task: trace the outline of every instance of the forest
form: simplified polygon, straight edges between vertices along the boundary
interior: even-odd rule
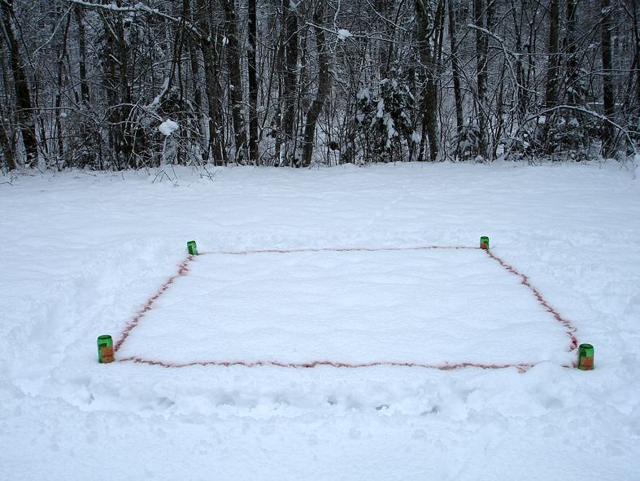
[[[640,145],[640,4],[633,0],[99,0],[0,0],[0,164],[3,172],[26,168],[118,170],[149,168],[172,164],[193,166],[230,164],[292,167],[406,161],[461,161],[490,162],[496,159],[578,161],[600,158],[628,159]]]

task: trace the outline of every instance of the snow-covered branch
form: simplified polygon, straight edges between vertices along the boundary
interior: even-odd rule
[[[515,133],[516,136],[524,126],[526,124],[543,116],[563,110],[567,110],[581,113],[598,119],[616,128],[626,139],[635,154],[637,154],[637,150],[634,142],[630,135],[630,131],[614,121],[603,115],[595,111],[578,106],[568,105],[558,105],[553,107],[542,110],[533,115],[530,116],[525,119]]]
[[[69,3],[84,7],[90,9],[108,11],[118,13],[143,13],[157,16],[173,22],[182,24],[193,34],[200,39],[204,36],[198,27],[185,19],[181,17],[176,17],[163,12],[157,8],[153,8],[141,2],[139,2],[131,6],[119,6],[112,3],[110,4],[101,4],[89,2],[82,0],[65,0]]]

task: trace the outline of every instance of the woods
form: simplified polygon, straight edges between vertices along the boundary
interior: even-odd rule
[[[421,0],[396,2],[388,0],[144,0],[0,0],[0,164],[4,172],[21,167],[110,169],[146,168],[169,164],[202,165],[206,163],[301,167],[369,162],[519,159],[581,160],[602,157],[623,159],[635,152],[640,139],[640,9],[636,0]],[[179,128],[166,137],[157,127],[170,118]]]

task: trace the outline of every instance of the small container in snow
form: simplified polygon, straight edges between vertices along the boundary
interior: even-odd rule
[[[487,236],[482,236],[480,239],[480,248],[482,249],[489,250],[489,237]]]
[[[98,357],[99,363],[110,363],[114,361],[113,341],[111,335],[102,335],[97,338],[98,353]]]
[[[198,255],[196,241],[192,240],[187,242],[187,248],[189,255]]]
[[[594,347],[590,344],[580,344],[578,351],[578,369],[585,370],[594,370]]]

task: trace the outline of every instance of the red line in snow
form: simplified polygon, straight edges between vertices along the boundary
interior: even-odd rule
[[[433,245],[429,246],[390,247],[382,248],[353,247],[337,248],[328,247],[324,248],[265,249],[236,251],[216,251],[204,252],[200,254],[246,255],[257,254],[284,254],[295,253],[318,252],[369,252],[392,251],[403,251],[432,250],[436,249],[443,250],[476,250],[480,249],[479,247],[459,246],[442,246]]]
[[[312,361],[304,363],[290,363],[278,361],[199,361],[179,363],[145,359],[133,356],[117,360],[121,362],[130,362],[167,368],[179,368],[199,366],[216,366],[225,367],[240,366],[249,368],[258,367],[274,367],[294,369],[309,369],[319,367],[328,367],[353,369],[385,366],[390,367],[413,367],[442,370],[446,371],[469,368],[490,369],[499,369],[514,368],[523,373],[535,365],[534,363],[491,364],[466,362],[458,363],[429,364],[413,362],[379,361],[364,363],[351,363],[328,361]],[[478,250],[480,247],[456,246],[433,246],[373,248],[360,247],[342,248],[261,249],[257,250],[204,252],[200,254],[248,255],[253,254],[280,254],[314,252],[363,252],[429,250],[435,249],[452,250]],[[185,276],[190,272],[189,264],[195,259],[190,254],[178,267],[177,272],[166,281],[147,301],[128,323],[114,346],[116,352],[120,349],[133,330],[153,307],[155,303],[175,282],[180,277]],[[528,288],[545,310],[564,326],[570,341],[569,352],[577,349],[578,341],[575,335],[576,329],[570,321],[564,318],[551,306],[538,289],[532,286],[528,277],[489,250],[485,250],[488,256],[498,262],[504,269],[520,278],[522,284]]]
[[[503,268],[521,279],[521,284],[528,288],[542,307],[554,317],[565,329],[566,334],[570,339],[569,352],[574,351],[578,346],[578,341],[575,335],[577,329],[570,320],[563,317],[556,309],[552,307],[539,290],[530,283],[530,279],[525,275],[521,273],[514,267],[493,253],[492,251],[487,249],[486,252],[488,256],[498,262]]]
[[[347,252],[362,251],[366,252],[387,251],[423,250],[432,249],[479,249],[474,247],[454,246],[417,246],[411,247],[368,248],[364,247],[343,248],[279,249],[246,250],[244,251],[229,251],[209,252],[209,254],[243,255],[256,254],[276,253],[280,254],[310,252]],[[131,333],[150,310],[152,310],[156,301],[171,287],[178,277],[184,276],[189,273],[189,264],[194,260],[194,256],[189,255],[178,267],[177,273],[170,277],[146,302],[143,306],[126,325],[123,331],[114,346],[115,353],[120,349]],[[207,254],[207,252],[203,252],[199,255]]]
[[[232,361],[197,361],[182,363],[178,363],[156,360],[150,360],[134,356],[117,360],[120,362],[130,362],[167,368],[182,368],[199,366],[240,367],[252,368],[261,367],[272,367],[294,369],[310,369],[320,367],[327,367],[353,369],[379,367],[404,367],[434,369],[446,371],[469,368],[490,369],[501,369],[514,368],[521,372],[525,372],[536,364],[532,363],[502,364],[492,364],[465,362],[459,363],[428,364],[415,362],[387,361],[376,361],[364,363],[353,363],[329,361],[313,361],[301,363],[293,363],[277,361],[244,361],[240,360]]]
[[[185,260],[178,265],[178,269],[176,273],[165,281],[160,287],[146,302],[143,306],[127,323],[123,331],[114,346],[114,351],[116,352],[120,349],[131,333],[131,331],[137,327],[140,322],[150,310],[152,310],[156,301],[173,285],[177,278],[188,275],[190,269],[189,265],[193,260],[195,256],[188,255]]]

